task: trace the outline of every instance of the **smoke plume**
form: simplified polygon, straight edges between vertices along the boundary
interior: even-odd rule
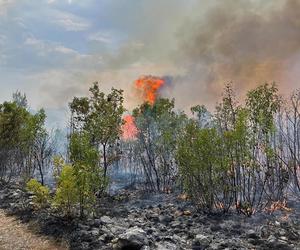
[[[175,58],[178,66],[186,68],[186,74],[174,79],[176,86],[170,95],[179,93],[181,106],[191,105],[196,102],[210,103],[219,96],[225,83],[232,82],[239,95],[244,95],[246,91],[259,84],[276,81],[282,91],[300,85],[296,80],[300,75],[295,66],[299,64],[300,36],[300,0],[273,1],[266,4],[261,1],[232,1],[220,1],[208,10],[204,16],[191,20],[187,20],[177,34],[179,46],[178,52]]]

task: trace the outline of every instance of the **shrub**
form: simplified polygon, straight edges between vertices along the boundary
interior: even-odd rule
[[[53,206],[57,208],[64,213],[68,217],[75,215],[78,210],[77,208],[79,207],[80,216],[84,215],[86,211],[92,211],[96,203],[96,194],[98,189],[106,187],[106,182],[105,182],[101,171],[87,166],[78,164],[74,165],[69,165],[63,164],[60,175],[57,178],[57,187],[53,203]]]
[[[85,133],[80,134],[75,132],[71,137],[70,146],[70,158],[74,172],[75,177],[76,175],[75,181],[79,202],[80,216],[83,216],[86,211],[90,212],[94,209],[96,202],[96,193],[100,194],[104,191],[107,186],[107,178],[102,170],[99,166],[98,161],[100,156],[98,151],[96,147],[90,144],[91,140],[89,135]]]
[[[50,200],[50,193],[49,188],[48,188],[44,186],[39,182],[35,179],[32,179],[28,181],[26,187],[28,191],[33,193],[34,194],[33,201],[36,207],[41,208],[45,207],[49,204]]]
[[[223,178],[227,171],[226,165],[221,163],[221,158],[220,154],[222,146],[220,138],[214,128],[199,128],[195,122],[192,122],[187,125],[185,132],[179,143],[177,153],[177,159],[181,175],[183,179],[185,191],[186,191],[198,207],[209,213],[215,209],[227,210],[228,208],[227,203],[225,207],[225,195],[222,193],[227,189],[227,185]]]
[[[76,184],[76,178],[73,167],[69,165],[64,165],[60,174],[61,175],[57,177],[58,184],[57,182],[57,188],[54,199],[53,204],[54,207],[58,208],[69,216],[71,215],[74,208],[78,201],[78,192]]]

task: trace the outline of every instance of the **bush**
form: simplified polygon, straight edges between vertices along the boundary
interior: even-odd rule
[[[71,137],[70,146],[70,158],[74,171],[77,194],[78,194],[79,204],[80,216],[83,216],[86,211],[91,212],[94,210],[96,202],[96,193],[100,194],[104,191],[107,186],[107,178],[102,170],[99,166],[98,161],[100,157],[99,153],[96,147],[91,144],[91,139],[89,135],[85,133],[80,134],[75,132]]]
[[[228,210],[229,203],[225,205],[225,194],[223,197],[223,192],[227,189],[227,185],[223,178],[227,171],[226,165],[221,163],[221,158],[220,154],[222,146],[220,138],[214,128],[199,128],[195,122],[191,122],[186,128],[183,136],[179,143],[177,154],[177,159],[181,175],[183,179],[185,190],[199,208],[203,209],[205,211],[210,212],[215,209]]]
[[[36,207],[41,208],[45,207],[49,204],[50,200],[50,193],[49,188],[48,188],[44,186],[39,182],[35,179],[32,179],[26,183],[26,188],[28,191],[33,193],[34,195],[33,201]]]
[[[80,216],[84,215],[86,211],[92,211],[95,206],[96,202],[96,194],[99,189],[103,190],[106,186],[102,173],[99,169],[93,169],[90,167],[83,165],[75,164],[77,165],[69,165],[63,164],[60,174],[57,178],[57,187],[55,195],[53,202],[53,206],[57,208],[64,213],[68,217],[75,215],[79,209]]]
[[[58,208],[69,216],[71,215],[73,210],[79,199],[78,196],[78,191],[76,185],[76,178],[73,167],[69,165],[64,165],[61,172],[59,177],[57,179],[58,183],[57,184],[57,188],[54,199],[53,204],[53,206]]]

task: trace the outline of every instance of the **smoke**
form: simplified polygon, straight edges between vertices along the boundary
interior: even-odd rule
[[[169,95],[179,96],[180,106],[189,106],[201,102],[212,106],[219,96],[225,83],[232,82],[239,96],[244,96],[249,89],[266,82],[278,82],[281,91],[285,92],[300,85],[296,80],[300,75],[299,71],[295,65],[299,64],[300,36],[300,1],[295,0],[277,1],[272,1],[273,4],[265,4],[261,1],[229,1],[220,1],[208,10],[204,16],[194,19],[186,20],[177,34],[179,47],[175,59],[178,66],[186,69],[186,75],[173,78],[175,86]]]
[[[57,109],[65,108],[73,96],[87,95],[91,82],[100,81],[101,90],[107,92],[112,87],[124,89],[125,105],[130,112],[139,103],[133,90],[134,79],[142,75],[155,75],[165,80],[164,87],[158,91],[158,96],[175,98],[177,107],[186,110],[196,104],[204,104],[212,109],[220,97],[224,84],[231,82],[241,100],[247,91],[261,83],[276,81],[281,92],[288,92],[300,86],[299,80],[300,54],[300,1],[296,0],[226,0],[222,1],[216,0],[171,0],[159,1],[135,0],[129,3],[125,1],[104,1],[102,9],[97,1],[88,1],[83,11],[74,12],[71,16],[78,15],[78,20],[84,20],[91,25],[88,30],[62,34],[56,32],[56,24],[52,22],[56,15],[56,5],[29,3],[18,7],[13,0],[0,1],[0,7],[14,6],[15,12],[7,11],[10,22],[2,22],[4,33],[0,43],[6,42],[5,50],[6,66],[16,68],[15,81],[9,80],[11,87],[13,82],[17,86],[26,81],[26,87],[18,88],[27,92],[33,106]],[[35,46],[26,44],[22,47],[20,43],[28,37],[34,37],[22,26],[10,33],[10,29],[5,29],[6,23],[15,23],[17,18],[28,27],[39,26],[34,36],[44,42],[45,46]],[[48,31],[51,36],[62,38],[58,42],[42,35]],[[31,20],[26,13],[34,8],[35,18]],[[2,68],[2,76],[8,73],[7,68]],[[15,41],[15,34],[20,34],[20,39]],[[102,34],[110,38],[103,41]],[[96,33],[99,39],[91,39]]]
[[[300,86],[297,80],[300,76],[299,67],[300,51],[300,1],[294,0],[276,0],[272,1],[252,0],[227,0],[225,1],[190,1],[183,6],[182,2],[165,1],[161,6],[159,2],[155,1],[142,4],[142,14],[135,10],[131,14],[135,16],[134,20],[146,20],[142,17],[149,17],[147,22],[129,22],[130,28],[129,32],[135,40],[124,44],[115,54],[104,56],[107,71],[131,72],[127,78],[120,74],[120,79],[116,79],[114,83],[127,80],[122,86],[129,99],[130,107],[136,105],[135,96],[131,96],[133,80],[139,75],[156,75],[161,77],[168,76],[165,86],[159,91],[159,95],[171,98],[175,97],[177,107],[187,110],[194,104],[205,104],[212,110],[220,97],[224,84],[231,82],[240,100],[244,98],[247,91],[256,86],[268,82],[276,82],[281,92],[286,93]],[[157,18],[153,18],[153,9],[160,9],[161,14]],[[124,21],[124,29],[128,28]],[[167,12],[168,6],[173,7]]]

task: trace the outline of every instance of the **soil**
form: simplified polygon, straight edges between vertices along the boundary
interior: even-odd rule
[[[43,250],[63,250],[68,249],[67,247],[55,242],[51,239],[47,238],[47,237],[36,234],[31,230],[29,229],[28,225],[23,224],[19,220],[12,216],[8,216],[3,210],[0,210],[0,250]]]

